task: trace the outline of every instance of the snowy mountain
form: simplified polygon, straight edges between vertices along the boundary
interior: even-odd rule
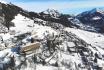
[[[99,8],[94,8],[96,9],[93,9],[89,11],[84,12],[76,16],[80,21],[83,25],[84,26],[86,26],[82,29],[88,30],[86,29],[91,29],[89,31],[99,32],[103,33],[104,31],[103,32],[104,28],[103,29],[104,25],[104,10],[103,10]]]
[[[62,15],[56,10],[52,9],[47,9],[47,10],[40,13],[43,13],[48,14],[52,17],[54,18],[58,18]]]
[[[52,10],[49,9],[45,11],[38,13],[34,12],[30,12],[23,9],[19,7],[12,4],[7,4],[1,3],[1,6],[0,13],[2,13],[1,17],[0,21],[1,19],[0,29],[4,29],[0,34],[0,70],[94,70],[92,69],[99,70],[103,70],[104,68],[104,43],[104,35],[100,33],[96,33],[98,27],[100,30],[100,21],[103,17],[103,12],[101,11],[99,12],[98,10],[94,9],[90,11],[85,12],[77,16],[71,16],[67,14],[61,14],[55,10],[52,9]],[[94,32],[89,32],[91,31],[89,30],[96,31]],[[86,31],[84,30],[88,30],[90,31]],[[93,20],[93,23],[89,23],[92,22]],[[84,19],[84,23],[83,21]],[[96,23],[96,27],[95,25]]]

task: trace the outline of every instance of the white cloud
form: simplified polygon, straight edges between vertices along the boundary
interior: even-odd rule
[[[0,2],[5,3],[7,3],[7,0],[0,0]]]

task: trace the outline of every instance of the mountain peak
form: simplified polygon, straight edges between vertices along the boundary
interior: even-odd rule
[[[46,13],[44,14],[49,14],[51,16],[56,18],[60,16],[60,14],[57,10],[53,9],[48,9],[42,12]]]
[[[53,9],[48,9],[42,12],[46,13],[55,12],[59,12],[57,10]]]
[[[84,24],[86,29],[89,29],[95,32],[104,32],[104,28],[103,30],[104,24],[104,19],[103,21],[104,17],[104,12],[103,8],[94,8],[94,9],[84,12],[78,15],[77,18]],[[86,28],[87,27],[89,28]]]
[[[90,11],[92,13],[96,12],[103,13],[104,13],[104,9],[102,8],[95,8]]]

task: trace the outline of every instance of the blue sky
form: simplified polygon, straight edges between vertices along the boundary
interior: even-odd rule
[[[71,14],[77,14],[87,10],[89,10],[93,8],[103,8],[104,6],[104,0],[1,0],[3,1],[10,2],[19,6],[27,10],[31,11],[40,12],[45,10],[49,8],[51,9],[55,9],[62,13]]]

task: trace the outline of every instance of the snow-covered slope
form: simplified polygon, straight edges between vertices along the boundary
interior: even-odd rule
[[[32,20],[19,14],[18,15],[14,17],[16,18],[11,21],[15,24],[15,27],[11,27],[10,30],[16,30],[14,31],[18,32],[22,33],[20,32],[24,33],[29,32],[33,32],[34,34],[34,31],[39,38],[43,38],[43,36],[42,36],[45,32],[49,32],[49,34],[55,33],[56,35],[55,31],[56,30],[54,30],[50,27],[39,25],[34,23],[34,20]],[[40,21],[40,19],[36,19],[39,21]]]
[[[66,28],[64,29],[75,34],[88,43],[91,44],[103,43],[104,41],[104,35],[103,34],[91,32],[78,29],[70,28]]]
[[[104,49],[103,51],[104,47],[104,35],[103,34],[91,32],[78,29],[70,28],[65,28],[65,30],[73,33],[79,37],[80,38],[87,42],[89,44],[97,48],[98,52],[102,53],[103,55],[104,53],[103,54]]]
[[[15,27],[11,27],[10,30],[13,30],[20,31],[23,32],[21,31],[26,32],[33,30],[30,28],[33,27],[34,21],[30,19],[19,14],[18,15],[14,17],[16,18],[11,21],[14,23]],[[29,28],[29,26],[30,26],[30,27]]]
[[[18,70],[20,67],[20,70],[42,70],[40,69],[46,70],[51,69],[49,70],[59,69],[63,70],[67,69],[72,70],[70,69],[77,70],[81,70],[88,69],[87,64],[91,70],[93,68],[95,62],[97,65],[98,66],[102,66],[103,68],[103,58],[104,52],[103,54],[104,36],[101,34],[95,33],[82,30],[73,28],[65,27],[62,25],[57,24],[59,23],[55,23],[49,22],[47,26],[47,24],[45,21],[38,18],[36,18],[37,22],[34,23],[34,20],[28,18],[23,16],[20,14],[18,14],[12,21],[15,25],[15,27],[10,27],[10,31],[14,31],[15,33],[11,35],[9,31],[8,34],[5,34],[1,35],[5,41],[0,43],[2,44],[0,45],[4,46],[4,50],[0,51],[1,53],[5,53],[3,54],[1,54],[0,57],[3,58],[3,62],[8,63],[12,61],[10,59],[12,58],[15,59],[14,65],[16,65],[12,67],[16,69],[14,70]],[[12,48],[13,47],[21,46],[20,47],[22,48],[26,46],[24,45],[31,44],[29,40],[31,40],[32,37],[35,41],[36,44],[37,42],[40,44],[40,48],[34,53],[33,51],[31,54],[22,55]],[[97,62],[97,64],[94,60],[96,59],[100,62]],[[88,64],[90,61],[93,65],[88,65]],[[27,33],[32,33],[29,35],[25,33]],[[10,45],[6,44],[8,43],[12,44]],[[99,56],[95,56],[95,54],[97,55]],[[19,35],[20,37],[20,38],[18,37]],[[27,66],[25,65],[26,63],[27,65]],[[53,25],[48,25],[51,24]],[[21,36],[24,35],[26,36]],[[7,40],[6,38],[7,36]],[[9,56],[10,58],[8,58]],[[18,39],[15,39],[16,38]],[[6,46],[8,47],[5,47]]]
[[[15,53],[18,52],[12,49],[14,48],[10,47],[9,48],[7,44],[6,50],[5,49],[2,51],[0,52],[3,53],[5,51],[7,52],[4,54],[0,56],[5,58],[6,58],[10,57],[15,59],[16,62],[14,62],[15,66],[13,67],[17,69],[14,70],[16,70],[20,67],[17,66],[21,66],[20,70],[26,70],[30,69],[35,70],[37,69],[38,70],[42,68],[37,68],[40,66],[44,68],[42,69],[62,69],[62,70],[70,68],[68,69],[75,69],[79,67],[75,65],[77,65],[81,63],[82,63],[82,61],[80,57],[80,51],[77,55],[75,48],[75,47],[79,46],[84,48],[85,50],[87,46],[87,43],[82,40],[72,33],[68,32],[64,30],[63,31],[63,27],[61,30],[61,27],[57,29],[51,28],[51,26],[47,26],[41,25],[34,23],[34,21],[30,19],[19,14],[11,21],[15,24],[15,27],[11,27],[10,30],[13,31],[14,29],[15,33],[16,34],[12,35],[8,34],[8,36],[12,36],[12,38],[13,39],[6,39],[6,42],[9,43],[9,41],[11,41],[13,47],[13,44],[15,44],[14,46],[15,48],[17,44],[18,45],[22,47],[23,47],[25,43],[26,44],[30,43],[30,42],[26,40],[30,38],[28,37],[31,37],[35,39],[35,40],[41,44],[39,50],[38,49],[38,54],[34,53],[30,54],[31,55],[26,55],[26,57],[25,57],[22,55]],[[20,39],[16,40],[16,42],[13,42],[13,41],[15,38],[15,36],[21,36],[21,34],[24,34],[28,32],[32,33],[26,37],[25,36],[22,40]],[[37,59],[35,64],[33,61],[35,59],[31,59],[34,57],[35,58],[36,57]],[[25,61],[27,65],[27,68],[26,65],[21,61]],[[12,60],[7,59],[8,61],[8,62]],[[57,26],[57,24],[54,24],[54,26]],[[71,67],[68,67],[68,65],[71,65]],[[36,19],[39,21],[40,21],[40,19]],[[5,42],[3,42],[4,44],[5,47]],[[71,52],[75,52],[76,53],[71,53]],[[34,54],[36,54],[35,57],[34,56]],[[36,67],[33,66],[36,65]],[[11,38],[11,37],[7,37],[10,38]],[[2,60],[5,61],[4,59]],[[22,65],[20,64],[23,63]],[[45,64],[46,66],[43,65]],[[58,64],[58,68],[57,66]],[[25,40],[27,41],[24,41]],[[41,64],[38,64],[39,63]],[[26,68],[23,68],[24,67]]]

